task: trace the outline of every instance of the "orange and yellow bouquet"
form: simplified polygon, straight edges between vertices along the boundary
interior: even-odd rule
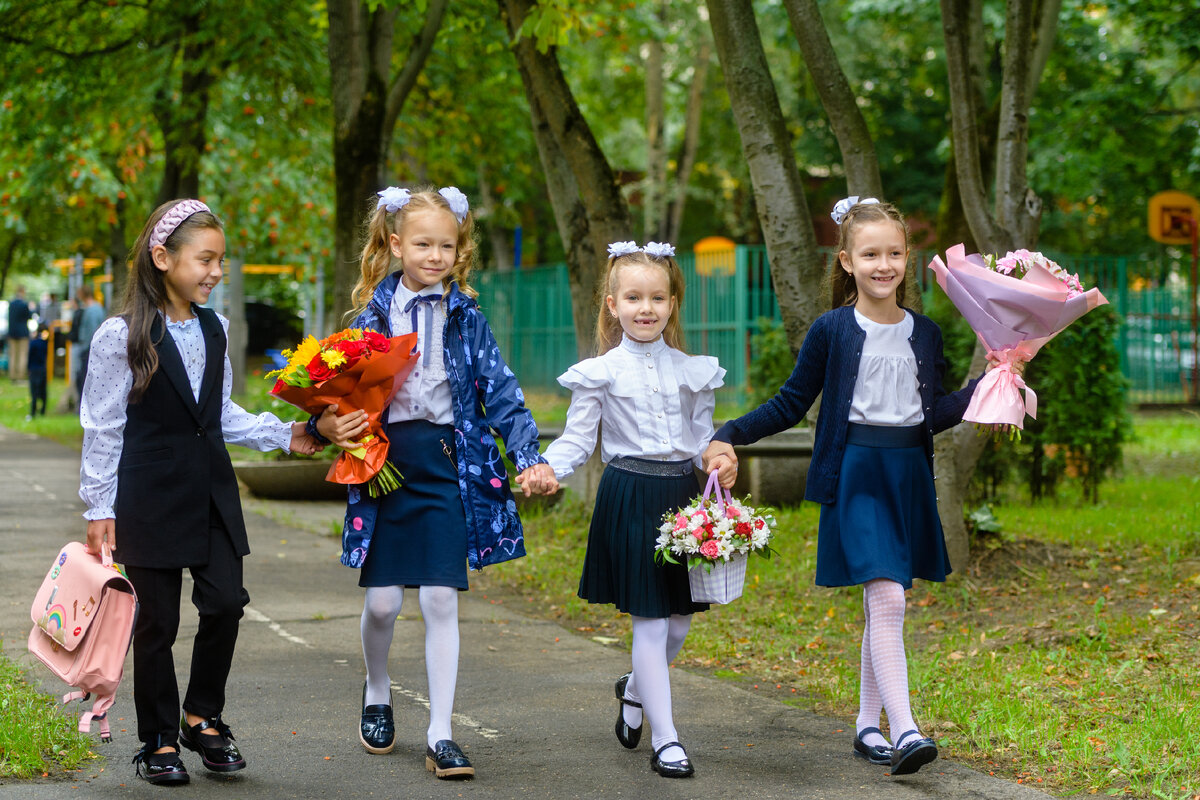
[[[374,331],[350,328],[333,334],[319,341],[313,336],[306,337],[295,349],[282,351],[288,362],[284,368],[268,373],[266,378],[277,378],[271,394],[311,414],[321,414],[327,406],[337,405],[339,415],[362,409],[368,413],[369,430],[354,449],[345,449],[334,462],[326,477],[327,481],[345,484],[367,484],[371,497],[378,497],[399,487],[403,477],[387,459],[388,443],[380,417],[417,361],[412,351],[416,341],[416,333],[389,338]]]

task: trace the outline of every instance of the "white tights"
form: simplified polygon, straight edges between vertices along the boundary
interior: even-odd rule
[[[904,588],[898,583],[885,579],[875,579],[864,585],[864,610],[866,621],[862,643],[861,660],[860,710],[856,721],[857,732],[880,725],[881,710],[886,709],[894,746],[901,744],[894,738],[918,727],[911,714],[906,659],[903,638],[903,627],[906,602]],[[887,741],[878,734],[871,733],[861,738],[869,746],[887,745]]]
[[[692,615],[674,615],[668,618],[648,618],[633,616],[632,666],[633,670],[625,691],[626,699],[642,703],[643,709],[623,705],[623,715],[627,724],[636,728],[642,724],[642,710],[651,724],[652,746],[655,750],[670,742],[679,740],[673,721],[669,666],[681,649],[691,623]],[[663,762],[678,761],[686,756],[679,747],[672,747],[663,752],[660,757]]]
[[[443,739],[451,739],[451,724],[459,655],[458,590],[452,587],[436,586],[421,586],[418,593],[418,599],[426,630],[425,649],[430,716],[426,742],[431,746]],[[388,672],[388,655],[393,636],[396,617],[400,614],[403,601],[403,586],[367,587],[361,623],[361,635],[367,674],[366,705],[390,704],[390,678]]]

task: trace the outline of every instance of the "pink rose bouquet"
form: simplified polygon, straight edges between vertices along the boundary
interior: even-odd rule
[[[987,427],[1020,431],[1026,414],[1036,419],[1037,399],[1034,390],[1026,385],[1018,365],[1031,360],[1045,343],[1087,312],[1108,302],[1097,288],[1084,290],[1078,277],[1036,251],[1016,250],[1003,256],[967,254],[961,243],[947,250],[945,263],[938,256],[929,264],[939,284],[987,349],[989,360],[997,364],[977,385],[963,419]]]
[[[664,516],[656,543],[656,558],[659,562],[684,563],[690,568],[698,567],[710,571],[715,563],[730,561],[735,556],[755,553],[768,557],[772,554],[769,542],[777,522],[771,514],[753,508],[744,500],[740,502],[734,501],[727,491],[722,498],[720,489],[713,497],[707,492],[687,506]],[[710,486],[715,486],[715,471],[709,482]]]

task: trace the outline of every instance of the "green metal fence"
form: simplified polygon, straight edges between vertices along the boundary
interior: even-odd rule
[[[1180,403],[1192,397],[1192,332],[1187,287],[1168,276],[1180,274],[1180,265],[1155,266],[1153,282],[1140,274],[1131,279],[1129,261],[1122,257],[1049,255],[1069,271],[1078,273],[1086,286],[1098,286],[1124,320],[1118,339],[1124,373],[1131,381],[1130,401],[1140,403]],[[479,272],[475,281],[481,302],[508,362],[526,390],[559,390],[555,378],[578,359],[566,266],[562,263],[508,272]],[[754,354],[749,346],[759,318],[780,319],[780,311],[772,285],[765,246],[738,245],[731,274],[697,274],[695,254],[681,254],[679,260],[687,285],[682,317],[688,351],[716,356],[727,371],[725,388],[719,393],[724,401],[740,402],[747,384],[747,367]],[[918,250],[913,258],[923,292],[939,291],[925,267],[936,253]],[[820,254],[827,268],[834,253],[826,248]],[[1139,265],[1138,273],[1147,273],[1147,268]]]

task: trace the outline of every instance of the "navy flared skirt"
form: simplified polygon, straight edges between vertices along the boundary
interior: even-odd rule
[[[621,611],[639,617],[662,618],[707,610],[708,604],[692,602],[686,566],[677,564],[657,564],[654,557],[655,544],[664,514],[689,504],[699,493],[699,486],[690,462],[666,462],[680,465],[676,475],[646,475],[610,464],[603,473],[597,493],[578,596],[592,603],[611,604]],[[662,467],[665,462],[643,462],[649,468]],[[626,465],[641,459],[621,459]]]
[[[937,508],[935,489],[924,447],[923,425],[901,428],[850,424],[834,502],[822,506],[819,523],[816,582],[820,586],[851,586],[882,578],[892,580],[909,589],[914,579],[942,582],[951,570]]]
[[[359,578],[359,586],[448,586],[467,590],[467,541],[465,517],[454,455],[454,426],[415,420],[389,424],[386,430],[389,441],[389,459],[404,476],[401,487],[382,497],[375,529]]]

